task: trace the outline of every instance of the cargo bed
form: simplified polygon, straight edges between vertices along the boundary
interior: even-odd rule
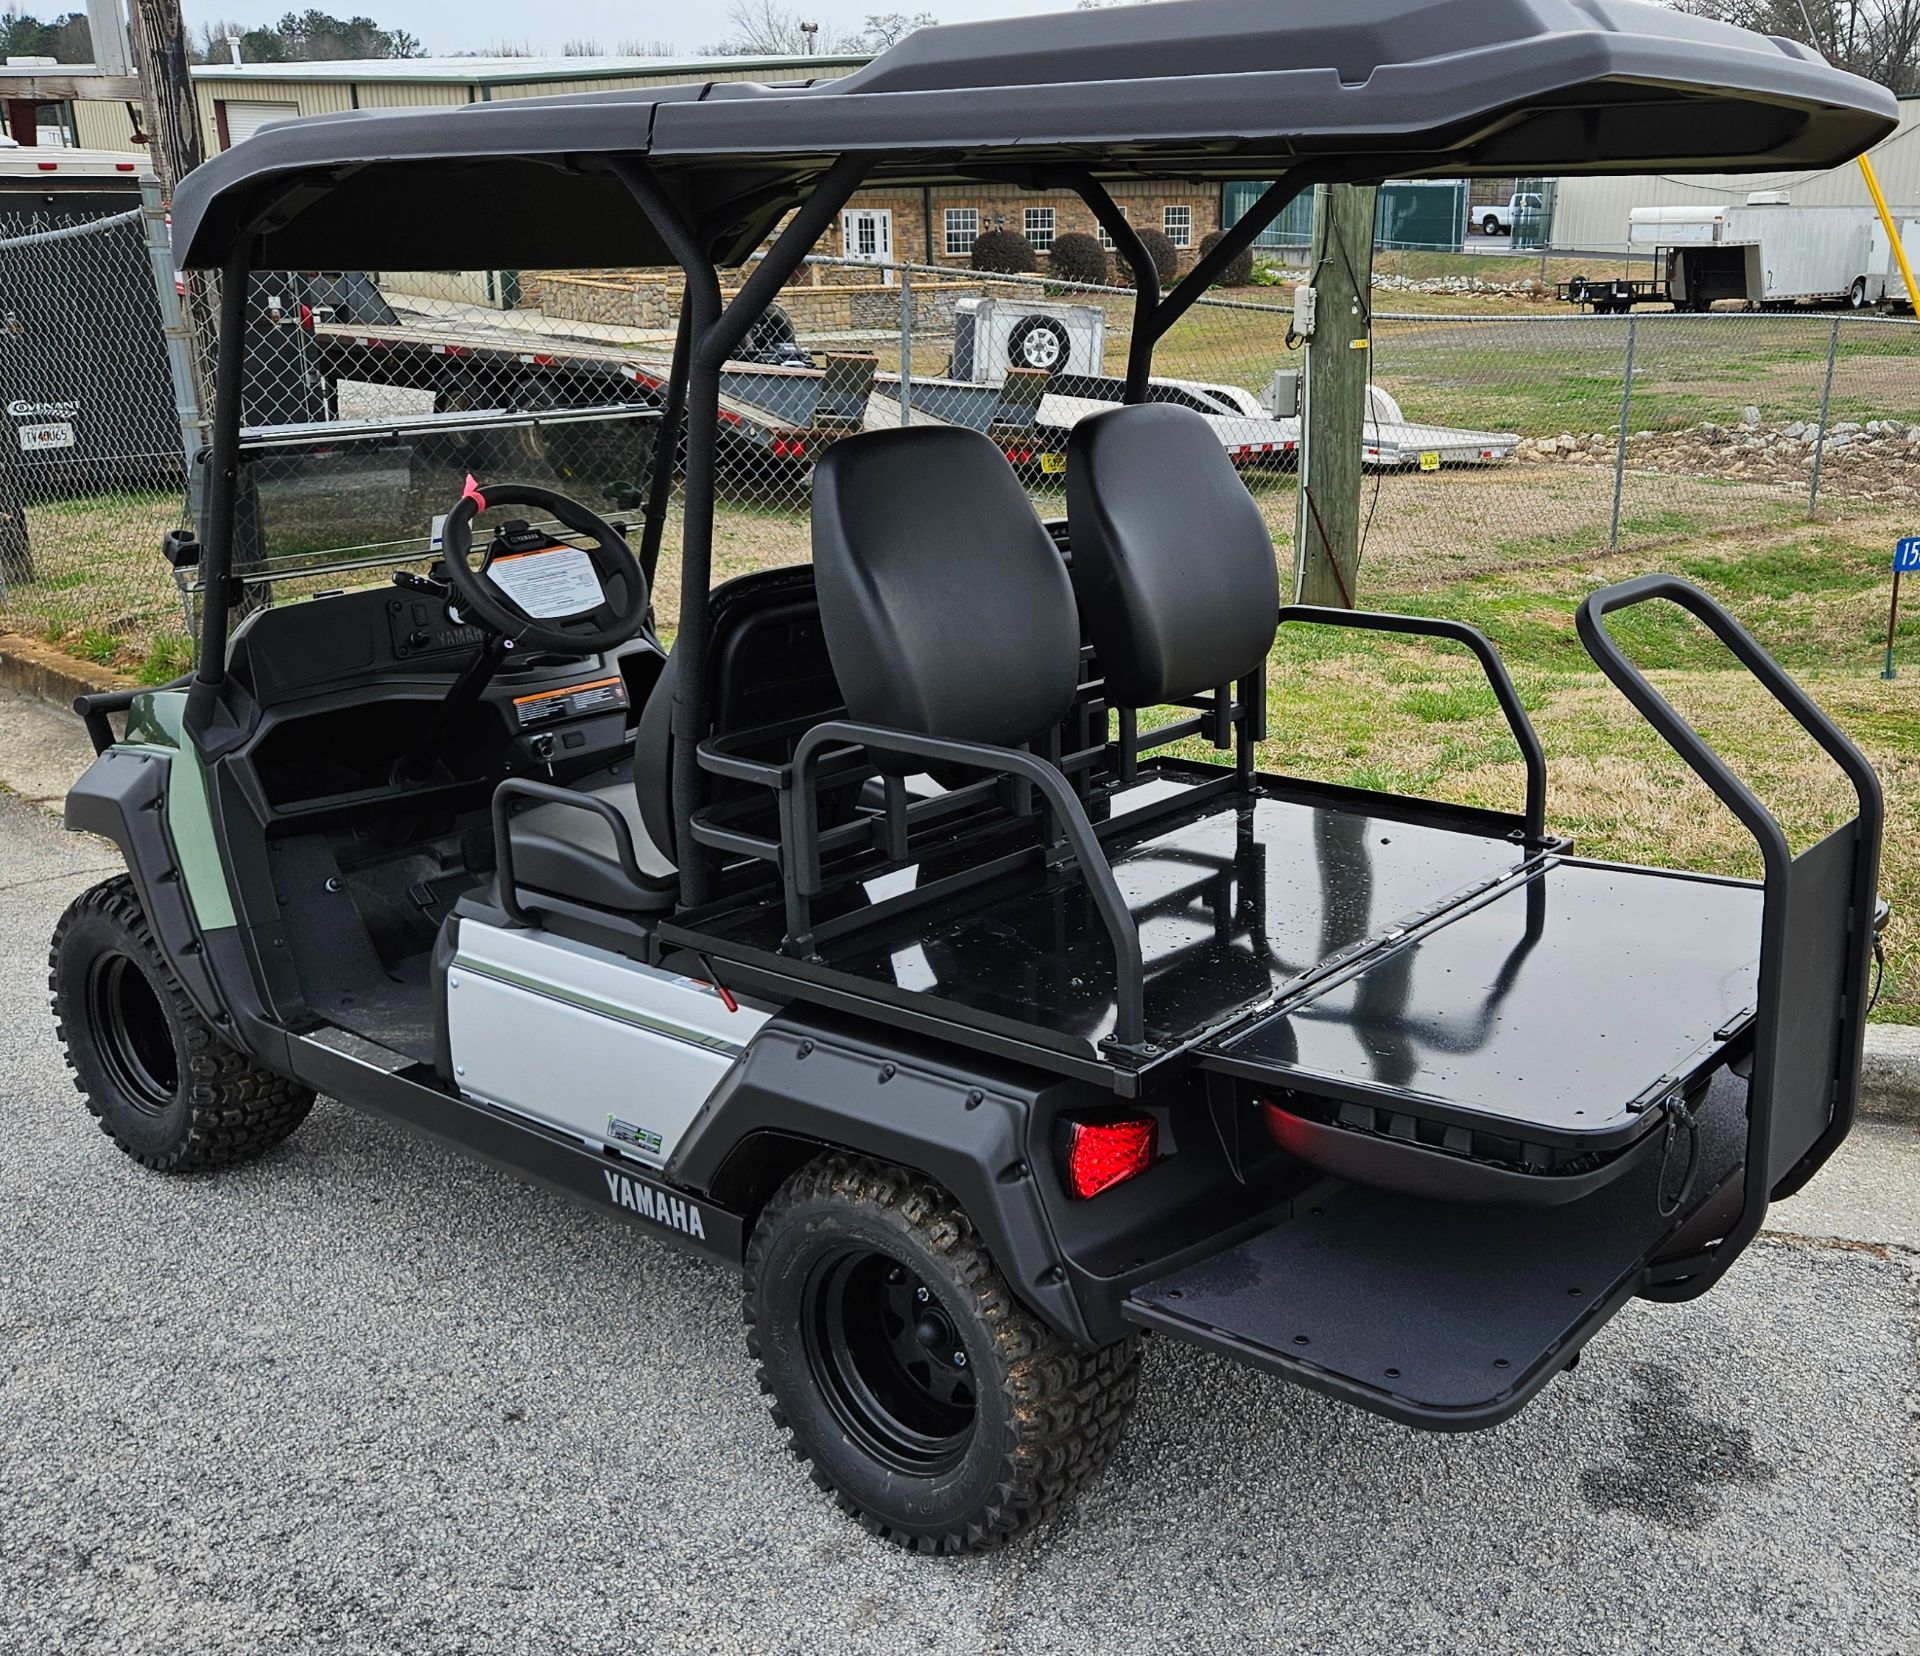
[[[1762,895],[1752,883],[1587,862],[1517,837],[1510,818],[1262,777],[1249,794],[1208,787],[1197,768],[1163,765],[1111,806],[1121,818],[1146,795],[1155,814],[1106,840],[1105,851],[1143,947],[1148,1070],[1179,1056],[1249,1085],[1543,1144],[1554,1157],[1617,1152],[1648,1129],[1647,1102],[1711,1068],[1744,1030],[1753,1006]],[[1112,1056],[1119,998],[1115,961],[1080,868],[1023,868],[949,900],[887,916],[882,906],[921,875],[887,874],[862,889],[874,920],[820,942],[811,960],[781,956],[782,914],[765,905],[700,929],[701,946],[719,958],[781,974],[803,998],[851,995],[1005,1037],[1090,1065]]]

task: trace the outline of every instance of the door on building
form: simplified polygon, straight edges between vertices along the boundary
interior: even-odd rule
[[[894,257],[892,213],[890,209],[852,208],[842,211],[841,218],[843,255],[850,260],[890,265]],[[894,282],[894,272],[890,269],[885,272],[884,279],[889,286]]]
[[[296,118],[299,114],[298,104],[289,101],[245,100],[220,100],[215,103],[218,132],[224,148],[231,148],[267,125]]]

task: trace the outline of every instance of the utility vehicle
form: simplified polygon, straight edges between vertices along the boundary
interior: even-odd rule
[[[68,798],[68,823],[118,842],[129,870],[76,901],[53,942],[53,1001],[81,1091],[125,1151],[167,1172],[228,1164],[291,1134],[317,1091],[415,1127],[744,1271],[748,1343],[780,1427],[846,1511],[889,1541],[934,1553],[995,1545],[1054,1512],[1108,1458],[1134,1395],[1140,1331],[1187,1340],[1412,1426],[1457,1431],[1512,1416],[1634,1295],[1678,1300],[1707,1290],[1847,1133],[1855,1108],[1882,817],[1876,778],[1849,742],[1716,604],[1675,578],[1649,576],[1592,595],[1578,627],[1603,671],[1755,836],[1760,880],[1622,866],[1582,857],[1547,824],[1543,752],[1491,644],[1465,623],[1284,604],[1265,522],[1203,420],[1146,398],[1155,340],[1300,189],[1426,174],[1826,167],[1892,127],[1893,99],[1789,44],[1625,0],[1348,0],[1337,8],[1194,0],[929,30],[826,85],[721,85],[309,118],[264,131],[189,176],[173,208],[178,263],[220,272],[218,398],[198,559],[206,595],[196,671],[173,689],[82,698],[99,755]],[[541,486],[448,477],[442,572],[233,617],[233,516],[248,270],[447,268],[480,249],[501,268],[677,264],[687,276],[671,427],[685,426],[682,597],[670,650],[649,613],[676,442],[659,441],[637,548],[603,517]],[[853,435],[828,449],[812,476],[812,562],[711,583],[717,388],[731,350],[857,188],[980,180],[1079,191],[1136,273],[1126,404],[1074,425],[1063,521],[1043,522],[988,436],[942,425]],[[1285,764],[1289,719],[1263,682],[1276,628],[1353,627],[1453,641],[1478,657],[1525,763],[1525,802],[1503,812],[1362,791],[1257,768],[1257,743]],[[1656,599],[1690,610],[1834,760],[1858,807],[1803,851],[1612,641],[1608,617]],[[1281,178],[1165,295],[1107,181]],[[729,305],[717,278],[773,238]]]

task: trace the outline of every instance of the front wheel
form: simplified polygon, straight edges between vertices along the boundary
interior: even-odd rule
[[[56,928],[51,946],[49,983],[57,1031],[76,1085],[103,1129],[125,1153],[158,1172],[190,1172],[228,1165],[256,1156],[293,1133],[309,1112],[315,1095],[295,1082],[261,1068],[223,1039],[195,1010],[157,944],[131,881],[122,875],[87,890],[70,905]]]
[[[833,1154],[803,1167],[774,1195],[756,1225],[746,1256],[744,1312],[762,1386],[795,1454],[810,1463],[814,1481],[874,1535],[926,1554],[990,1549],[1053,1517],[1112,1454],[1137,1389],[1137,1343],[1132,1337],[1096,1351],[1077,1347],[1050,1330],[1017,1301],[962,1209],[941,1189],[902,1168]]]

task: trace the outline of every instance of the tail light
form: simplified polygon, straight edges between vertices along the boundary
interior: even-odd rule
[[[1080,1200],[1089,1199],[1148,1170],[1156,1161],[1158,1126],[1151,1116],[1125,1116],[1091,1120],[1068,1120],[1064,1137],[1065,1182],[1070,1196]]]

